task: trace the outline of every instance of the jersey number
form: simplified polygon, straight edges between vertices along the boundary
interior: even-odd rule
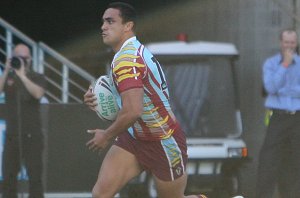
[[[167,84],[165,78],[163,74],[162,69],[159,63],[154,56],[153,58],[152,56],[151,60],[156,64],[161,80],[161,89],[163,90],[167,89]]]

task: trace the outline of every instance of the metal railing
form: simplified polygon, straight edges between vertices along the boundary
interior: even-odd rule
[[[15,28],[0,17],[0,31],[1,29],[0,35],[0,39],[1,45],[0,43],[1,48],[0,49],[1,61],[1,65],[3,68],[6,60],[6,57],[11,57],[13,49],[16,43],[17,42],[21,42],[27,45],[31,48],[33,59],[32,61],[33,65],[33,69],[36,70],[37,68],[37,59],[34,57],[37,57],[37,47],[36,42]]]
[[[88,87],[95,79],[94,77],[82,69],[77,65],[67,59],[44,43],[40,42],[38,45],[38,56],[39,68],[38,72],[45,74],[48,82],[48,88],[47,95],[51,98],[57,102],[61,103],[65,103],[76,102],[81,103],[84,93]]]
[[[0,17],[0,66],[4,68],[5,64],[7,58],[12,56],[13,49],[17,43],[23,43],[28,45],[32,52],[32,66],[34,71],[44,74],[48,83],[46,94],[46,96],[50,102],[59,103],[82,103],[82,97],[89,84],[93,82],[96,79],[94,77],[85,71],[79,66],[75,64],[42,42],[37,43],[17,29],[8,23]]]

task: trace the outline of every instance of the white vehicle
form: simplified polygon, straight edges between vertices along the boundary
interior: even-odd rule
[[[192,42],[176,41],[172,42],[149,43],[147,47],[159,61],[165,73],[170,93],[171,103],[174,112],[181,125],[185,131],[187,136],[188,150],[189,160],[187,165],[188,183],[186,191],[190,193],[195,192],[209,193],[211,197],[225,198],[241,194],[240,168],[247,160],[247,148],[245,142],[241,139],[242,129],[242,121],[239,106],[238,84],[236,66],[233,64],[238,56],[238,52],[235,46],[229,43],[201,42]],[[154,182],[149,173],[144,173],[132,181],[121,193],[122,197],[157,197]]]

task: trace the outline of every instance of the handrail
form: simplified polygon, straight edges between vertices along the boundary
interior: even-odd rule
[[[10,31],[15,35],[21,39],[25,42],[30,45],[36,45],[36,42],[34,41],[30,38],[24,34],[22,33],[17,29],[11,25],[3,19],[0,16],[0,24],[6,28],[6,29]]]
[[[25,43],[32,47],[32,58],[33,66],[34,70],[37,70],[38,65],[37,56],[37,49],[36,42],[24,34],[16,28],[11,25],[3,19],[0,16],[0,23],[6,30],[6,44],[7,56],[9,57],[13,54],[11,53],[14,46],[13,45],[12,34],[17,37]]]
[[[0,32],[0,37],[2,41],[6,44],[5,47],[1,47],[0,51],[3,52],[4,57],[12,57],[13,48],[15,45],[15,37],[19,41],[21,41],[28,45],[32,50],[32,54],[33,70],[40,73],[45,74],[48,84],[52,86],[52,90],[48,88],[46,92],[46,96],[50,99],[55,102],[64,103],[69,103],[71,98],[75,102],[82,102],[82,92],[84,92],[89,84],[96,80],[93,76],[69,60],[59,53],[54,50],[43,42],[38,43],[33,40],[17,29],[0,17],[0,28],[4,29],[3,33]],[[47,61],[50,56],[49,61],[59,63],[54,66],[48,63]],[[55,74],[51,73],[51,70],[56,72]],[[0,60],[0,65],[4,65],[4,61],[3,64]],[[76,79],[75,79],[74,75],[76,73]]]
[[[68,67],[77,73],[80,73],[82,77],[83,77],[91,82],[92,82],[96,79],[92,75],[87,72],[79,67],[79,66],[70,61],[60,54],[49,47],[49,46],[42,42],[39,42],[39,48],[42,49],[49,54],[61,62],[66,65],[68,65]]]
[[[70,75],[71,71],[74,72],[82,78],[87,84],[91,84],[96,79],[92,75],[82,69],[77,65],[67,59],[59,53],[54,50],[43,42],[39,42],[38,46],[39,52],[38,50],[39,60],[39,68],[41,73],[47,73],[46,69],[53,74],[61,78],[61,84],[55,82],[54,84],[53,80],[48,79],[48,82],[52,85],[54,89],[58,89],[61,93],[61,97],[60,102],[62,103],[66,103],[70,102],[69,99],[73,99],[73,101],[78,102],[82,101],[83,90],[86,90],[86,88],[72,80]],[[61,69],[56,68],[54,65],[48,63],[46,60],[48,56],[55,59],[58,63],[58,67]],[[77,95],[81,94],[78,96],[70,91],[71,90],[70,86],[76,87],[77,91]],[[46,94],[50,97],[54,95]],[[52,99],[57,101],[57,97]]]

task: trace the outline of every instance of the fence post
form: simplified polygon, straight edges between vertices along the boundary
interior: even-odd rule
[[[34,70],[35,71],[39,72],[40,68],[39,70],[38,53],[38,49],[36,44],[35,43],[32,47],[32,66]]]
[[[8,30],[6,30],[6,40],[7,38],[6,47],[7,56],[9,59],[12,55],[13,42],[11,41],[13,40],[12,36],[12,32]]]
[[[42,48],[41,50],[40,46],[37,50],[37,58],[36,62],[37,60],[37,66],[38,64],[37,69],[38,69],[37,71],[42,74],[44,74],[44,52]]]
[[[68,65],[63,64],[62,79],[62,99],[63,103],[68,103],[68,95],[69,89],[68,82],[69,74],[69,70],[67,66]]]

